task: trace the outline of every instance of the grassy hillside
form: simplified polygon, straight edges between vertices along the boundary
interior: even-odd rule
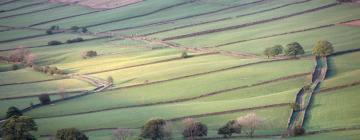
[[[360,5],[353,3],[339,3],[335,0],[218,0],[214,1],[200,0],[149,0],[110,9],[93,9],[76,4],[52,3],[45,0],[8,0],[0,3],[0,118],[5,118],[8,107],[15,106],[21,110],[33,105],[32,109],[24,110],[24,115],[33,117],[39,129],[33,133],[38,139],[48,139],[60,129],[73,127],[82,131],[92,140],[108,140],[113,138],[112,131],[117,128],[130,128],[138,136],[144,123],[153,118],[162,118],[171,124],[172,139],[183,140],[182,134],[183,128],[182,119],[193,118],[207,125],[209,134],[204,138],[223,139],[216,131],[229,120],[235,119],[250,113],[255,113],[264,121],[255,132],[255,137],[251,138],[244,132],[228,139],[327,139],[359,139],[360,115],[357,108],[359,97],[359,48],[360,26],[349,26],[341,23],[360,19]],[[292,42],[299,42],[305,52],[295,58],[284,54],[272,57],[264,56],[265,49],[277,45],[285,46]],[[326,40],[332,43],[334,50],[333,54],[329,55],[326,62],[319,58],[315,60],[312,54],[314,44],[320,40]],[[305,123],[300,126],[306,130],[304,136],[296,137],[284,137],[293,124],[297,124],[303,119]],[[48,105],[40,105],[39,96],[47,93],[53,102]],[[63,74],[51,74],[51,69],[44,70],[48,66],[63,70]],[[69,39],[82,38],[82,42],[66,43]],[[51,34],[46,32],[51,26],[60,26]],[[49,41],[61,41],[61,45],[49,45]],[[22,55],[21,61],[13,62],[17,54]],[[34,59],[30,65],[25,65],[30,58],[30,53]],[[20,47],[27,48],[25,54],[20,54]],[[96,52],[96,56],[85,55],[91,51]],[[73,31],[72,26],[81,27],[81,30]],[[309,90],[301,90],[307,85],[311,85]]]

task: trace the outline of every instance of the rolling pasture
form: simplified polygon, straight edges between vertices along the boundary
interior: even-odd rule
[[[216,131],[227,122],[253,112],[263,119],[263,124],[256,130],[254,138],[250,138],[244,133],[235,135],[228,139],[286,139],[292,140],[309,139],[347,139],[351,140],[360,139],[359,87],[360,79],[360,26],[355,25],[360,19],[360,5],[356,3],[340,3],[335,0],[171,0],[145,0],[133,1],[120,6],[108,7],[103,3],[97,3],[91,0],[82,3],[50,2],[43,0],[9,0],[0,3],[0,118],[4,118],[9,107],[14,106],[23,110],[24,115],[33,117],[39,129],[31,134],[40,139],[48,139],[54,136],[59,129],[73,127],[82,131],[92,140],[109,140],[113,137],[112,131],[117,128],[130,128],[137,136],[145,122],[153,118],[162,118],[171,124],[172,138],[178,140],[184,139],[181,134],[183,127],[182,120],[192,117],[208,126],[208,135],[203,138],[216,139],[223,139]],[[294,58],[284,55],[268,57],[263,54],[265,49],[277,45],[285,46],[293,42],[300,43],[305,53]],[[292,123],[297,123],[299,115],[294,106],[299,104],[299,97],[306,98],[310,95],[310,100],[305,109],[301,126],[306,131],[302,137],[284,137]],[[327,40],[333,44],[334,51],[325,61],[312,55],[314,44],[320,40]],[[20,49],[24,49],[33,55],[34,61],[31,66],[9,60]],[[41,105],[38,97],[47,93],[52,101],[49,105]],[[43,70],[46,66],[50,69],[55,67],[63,73],[53,73]],[[306,85],[310,85],[311,91],[301,94]],[[89,51],[96,52],[96,56],[88,56]],[[71,42],[80,37],[81,41]],[[320,68],[327,70],[317,73]],[[60,29],[50,29],[56,25]],[[53,41],[61,42],[54,46]],[[321,66],[317,65],[316,61],[321,62]],[[87,32],[79,30],[86,28]],[[326,79],[321,79],[323,73]]]

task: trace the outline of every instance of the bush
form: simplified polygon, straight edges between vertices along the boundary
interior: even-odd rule
[[[58,41],[52,41],[48,42],[48,45],[51,45],[49,46],[54,45],[59,45],[64,44],[62,42]]]
[[[53,34],[53,31],[48,29],[47,31],[46,29],[46,34],[50,35]]]
[[[113,84],[114,81],[112,77],[110,76],[108,76],[107,81],[108,82],[112,84]]]
[[[97,52],[95,51],[90,50],[90,51],[83,52],[82,54],[82,58],[84,59],[93,57],[97,56]]]
[[[68,128],[64,129],[61,129],[57,131],[56,135],[56,139],[59,140],[88,140],[88,137],[82,132],[75,128]]]
[[[285,54],[289,56],[293,56],[296,57],[297,55],[301,55],[305,53],[303,48],[298,42],[295,42],[291,43],[286,46],[288,48],[285,50]]]
[[[196,122],[189,124],[185,126],[185,128],[182,133],[184,138],[189,138],[194,139],[192,138],[207,136],[207,133],[208,129],[206,125],[200,122]]]
[[[182,52],[181,57],[182,58],[188,58],[190,56],[186,53],[188,52],[183,51],[185,52]]]
[[[82,38],[78,37],[80,38],[70,39],[65,42],[70,43],[82,42],[83,40],[83,38]]]
[[[77,26],[73,26],[69,29],[72,30],[75,32],[77,32],[80,28]]]
[[[50,96],[47,94],[42,94],[38,97],[40,102],[40,103],[44,105],[50,104],[51,102]]]
[[[241,132],[241,126],[237,124],[235,120],[231,120],[229,121],[222,127],[218,129],[218,133],[219,135],[223,135],[224,138],[231,137],[233,133],[240,134]]]
[[[13,116],[22,116],[22,111],[20,110],[16,107],[12,106],[13,107],[9,107],[6,114],[6,119],[7,119]]]
[[[12,64],[12,70],[18,70],[19,68],[20,67],[16,64]]]
[[[25,116],[14,116],[5,120],[0,126],[1,128],[0,129],[2,134],[1,138],[5,140],[36,140],[36,139],[31,133],[31,131],[37,131],[37,126],[35,122],[31,117]]]
[[[165,127],[166,125],[166,121],[162,119],[151,119],[153,120],[149,120],[141,129],[141,132],[140,137],[147,139],[156,140],[160,140],[167,136],[168,134]]]
[[[333,53],[334,51],[332,43],[329,42],[325,40],[326,41],[319,41],[314,45],[313,52],[312,51],[313,55],[317,56],[321,56],[324,57],[329,55]]]
[[[289,130],[288,133],[289,136],[300,136],[304,134],[305,134],[305,129],[301,127],[296,127],[296,128]]]

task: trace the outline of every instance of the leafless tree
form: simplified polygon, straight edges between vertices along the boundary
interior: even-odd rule
[[[37,56],[35,54],[31,53],[30,53],[26,55],[25,58],[25,63],[30,66],[33,66],[34,65],[37,58]]]
[[[65,94],[66,90],[64,87],[65,86],[60,85],[58,88],[59,95],[60,95],[62,99],[63,99],[67,97],[67,96],[66,92]]]
[[[202,122],[195,121],[195,120],[191,118],[188,118],[183,120],[184,129],[183,134],[184,137],[190,140],[194,140],[197,136],[198,137],[206,136],[207,134],[208,129],[206,125],[201,123]]]
[[[258,129],[263,123],[264,119],[256,115],[257,114],[253,112],[251,113],[250,113],[244,116],[240,117],[237,119],[237,123],[242,126],[242,127],[247,129],[247,132],[246,133],[251,137],[252,137],[256,129]]]
[[[11,60],[9,61],[16,62],[21,62],[25,60],[25,57],[31,52],[26,48],[21,46],[19,47],[11,53],[9,59]]]
[[[188,131],[189,133],[188,132],[189,137],[187,137],[191,140],[195,139],[194,138],[194,133],[193,133],[196,128],[196,125],[194,125],[196,122],[197,121],[192,118],[187,118],[182,121],[182,122],[184,126],[185,130],[187,128],[192,129]]]
[[[124,128],[119,128],[113,131],[113,136],[114,140],[127,140],[131,138],[133,135],[134,137],[134,134],[132,130]]]

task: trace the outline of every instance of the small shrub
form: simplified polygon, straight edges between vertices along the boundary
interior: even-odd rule
[[[54,45],[59,45],[64,44],[62,42],[58,41],[52,41],[48,42],[48,45],[51,45],[49,46]]]
[[[16,64],[12,64],[12,70],[18,70],[19,68],[20,67]]]
[[[90,51],[83,52],[82,54],[82,58],[84,59],[93,57],[97,56],[97,52],[95,51],[90,50]]]
[[[13,107],[9,107],[6,114],[6,118],[9,118],[13,116],[22,116],[23,115],[21,111],[21,109],[20,111],[17,107],[11,106]]]
[[[47,94],[41,94],[39,97],[39,102],[40,100],[41,104],[46,105],[51,103],[51,100],[49,95]]]
[[[69,43],[72,43],[81,42],[85,39],[78,37],[80,38],[70,39],[65,42]]]
[[[190,56],[186,53],[188,52],[183,51],[185,52],[182,52],[181,57],[182,58],[188,58]]]
[[[288,133],[289,136],[300,136],[304,134],[305,134],[305,129],[301,127],[296,127],[296,128],[289,130]]]
[[[56,139],[59,140],[88,140],[88,138],[84,133],[79,130],[75,128],[68,128],[64,129],[61,129],[56,132]]]

